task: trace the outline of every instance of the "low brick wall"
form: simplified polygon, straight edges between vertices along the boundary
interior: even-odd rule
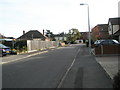
[[[113,54],[120,54],[120,45],[103,45],[95,47],[95,55],[100,55]]]

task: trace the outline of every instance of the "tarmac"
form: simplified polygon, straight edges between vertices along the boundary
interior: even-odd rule
[[[119,65],[118,65],[120,61],[120,55],[108,55],[104,56],[106,55],[102,56],[96,56],[94,55],[97,62],[100,64],[110,77],[112,80],[113,78],[117,73],[119,69],[120,71]],[[37,51],[26,53],[21,54],[8,57],[4,58],[1,58],[2,60],[1,59],[2,63],[1,61],[0,64],[6,64],[4,63],[14,62],[12,61],[14,57],[15,60],[17,60],[21,59],[21,56],[24,56],[25,58],[39,54],[43,52],[44,53],[48,50],[44,50],[42,51]],[[51,48],[54,49],[56,48]]]
[[[106,63],[105,64],[106,59],[105,57],[101,56],[102,57],[97,57],[93,55],[89,54],[88,49],[85,45],[81,45],[83,46],[78,47],[76,50],[80,51],[78,52],[77,53],[72,64],[69,66],[72,67],[67,69],[68,73],[66,74],[65,72],[65,79],[60,79],[62,80],[60,81],[64,80],[63,81],[60,86],[60,88],[84,88],[82,89],[87,88],[112,88],[112,81],[111,79],[106,72],[108,72],[107,70],[109,69],[102,69],[107,65],[109,65],[109,60],[108,58],[111,58],[109,57],[107,58],[108,62]],[[6,57],[2,58],[4,59],[3,61],[5,62],[5,60],[13,60],[15,59],[10,59],[12,58],[16,58],[15,60],[21,60],[21,56],[24,59],[38,54],[45,53],[46,53],[47,50],[43,51],[41,51],[24,54],[12,56],[10,57]],[[111,64],[112,62],[114,58],[112,59],[111,60]],[[18,56],[20,56],[19,59],[18,58]],[[114,69],[116,70],[115,67]],[[58,47],[57,49],[59,49]],[[3,63],[5,64],[7,63]],[[117,58],[116,59],[117,61]]]

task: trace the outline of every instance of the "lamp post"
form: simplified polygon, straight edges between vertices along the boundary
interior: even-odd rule
[[[91,54],[91,37],[90,28],[90,24],[89,11],[89,5],[87,4],[82,3],[79,5],[87,5],[88,17],[88,27],[89,35],[88,33],[89,45],[89,54]]]

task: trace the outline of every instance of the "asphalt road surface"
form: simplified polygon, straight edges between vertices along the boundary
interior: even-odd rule
[[[94,56],[88,54],[88,48],[85,47],[85,45],[72,45],[68,47],[63,47],[58,49],[52,50],[46,53],[40,54],[20,60],[14,62],[8,63],[2,65],[2,84],[3,88],[112,88],[112,82],[111,80],[107,74],[103,69],[97,62],[94,57]]]

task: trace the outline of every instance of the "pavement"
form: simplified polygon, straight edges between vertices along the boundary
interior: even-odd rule
[[[91,50],[92,53],[95,57],[96,61],[100,64],[110,77],[112,80],[113,78],[118,72],[120,70],[119,65],[120,60],[120,56],[118,53],[117,55],[113,54],[101,55],[95,55],[95,52],[93,51],[95,51],[93,47]]]
[[[115,55],[117,56],[113,55],[109,55],[105,56],[97,56],[95,57],[97,61],[103,68],[108,74],[112,80],[113,78],[117,73],[119,69],[120,71],[119,65],[118,65],[120,61],[120,55]]]
[[[90,55],[88,51],[88,48],[84,45],[82,46],[81,46],[79,51],[81,51],[77,54],[76,59],[73,65],[65,79],[61,86],[63,88],[74,88],[72,87],[77,88],[101,88],[112,89],[112,80],[103,68],[96,60],[95,56],[94,55]]]

